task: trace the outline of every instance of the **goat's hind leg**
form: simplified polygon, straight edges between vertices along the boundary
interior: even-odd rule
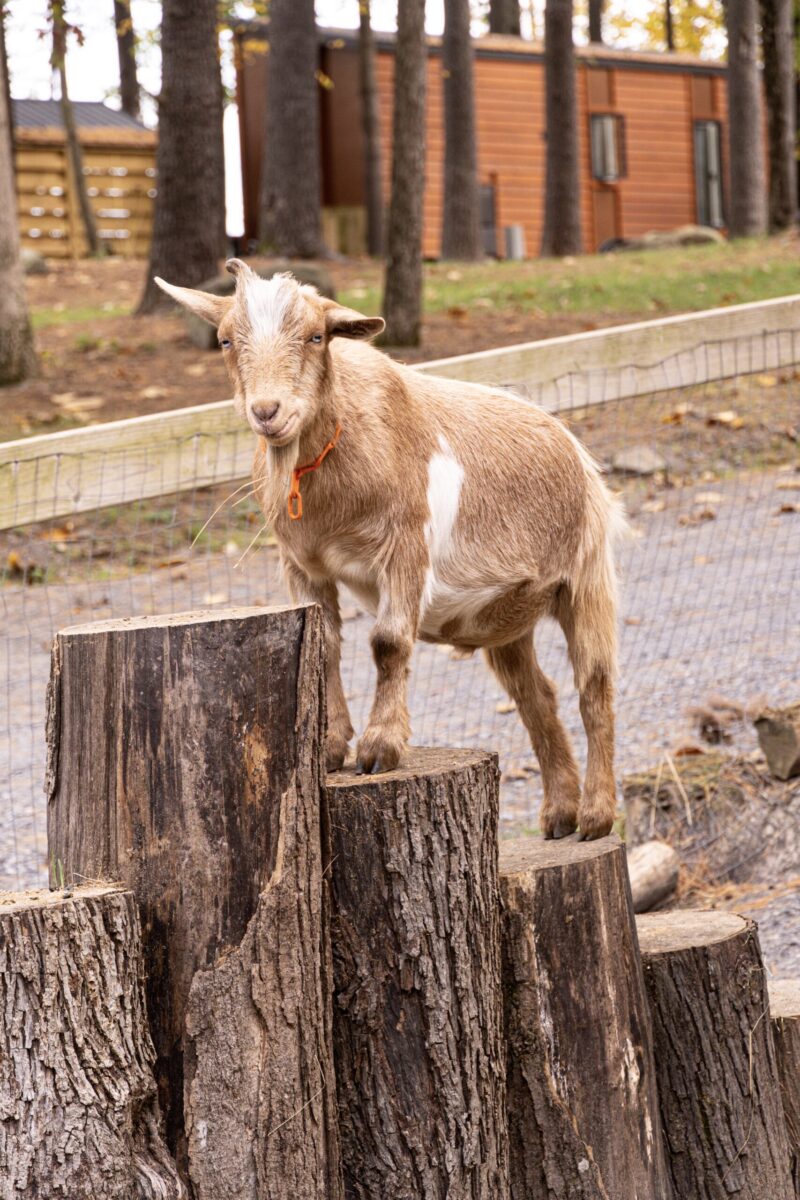
[[[559,838],[575,832],[577,824],[580,796],[579,774],[568,735],[558,715],[555,687],[541,669],[536,658],[532,632],[510,643],[485,650],[487,661],[499,680],[516,704],[519,714],[528,732],[541,769],[544,792],[540,823],[545,838]]]
[[[567,587],[561,588],[556,604],[556,615],[565,633],[580,700],[580,710],[587,737],[587,766],[582,800],[579,812],[580,838],[589,840],[606,836],[612,828],[616,809],[616,783],[614,769],[615,720],[614,713],[614,680],[616,672],[616,605],[614,596],[601,583],[595,588],[576,600]]]

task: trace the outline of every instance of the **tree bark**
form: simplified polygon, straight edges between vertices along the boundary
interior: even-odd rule
[[[437,1200],[445,1196],[493,1200],[507,1195],[507,1132],[505,1115],[497,867],[498,770],[496,756],[468,751],[414,749],[403,768],[385,775],[358,777],[349,769],[328,776],[326,792],[331,838],[332,941],[334,961],[334,1040],[346,1195],[357,1200]]]
[[[83,167],[83,155],[73,109],[69,95],[66,72],[67,24],[65,18],[65,0],[51,0],[50,9],[52,24],[52,64],[58,72],[60,84],[60,103],[70,168],[70,205],[77,198],[90,256],[97,256],[103,252],[93,211],[89,197]]]
[[[765,1200],[793,1200],[788,1145],[773,1038],[769,1020],[766,980],[754,923],[725,911],[675,911],[638,917],[637,924],[653,1023],[660,1106],[675,1200]]]
[[[445,143],[443,220],[441,256],[446,259],[475,260],[482,257],[478,187],[474,84],[474,54],[470,31],[470,0],[445,0],[445,22],[442,43]]]
[[[595,43],[602,44],[603,40],[602,21],[604,0],[589,0],[589,39],[591,43]]]
[[[627,862],[634,912],[638,913],[647,912],[667,898],[674,892],[678,882],[680,865],[679,855],[673,847],[664,842],[656,840],[650,840],[628,849]]]
[[[797,180],[793,6],[792,0],[760,0],[762,48],[764,64],[763,77],[766,101],[769,154],[769,227],[772,232],[793,227],[797,214]]]
[[[66,876],[121,877],[135,892],[143,917],[148,1000],[168,1140],[183,1174],[191,1177],[197,1200],[268,1200],[287,1195],[339,1200],[337,1136],[329,1023],[326,932],[323,925],[318,766],[324,717],[321,617],[311,609],[245,609],[96,623],[61,632],[55,641],[48,705],[48,840]]]
[[[504,981],[508,1071],[511,1200],[608,1200],[635,1196],[640,1200],[662,1200],[670,1194],[659,1119],[652,1037],[622,843],[613,837],[594,842],[550,841],[530,838],[501,844],[500,871],[504,918]]]
[[[543,256],[561,256],[581,253],[579,150],[575,62],[572,30],[573,8],[572,0],[546,0],[545,15],[545,67],[546,127],[547,131],[545,205],[542,251]]]
[[[37,365],[26,299],[25,281],[20,258],[20,245],[17,221],[17,201],[14,170],[12,116],[8,98],[10,94],[3,41],[0,56],[0,386],[18,382],[35,373]]]
[[[489,32],[503,35],[520,36],[520,0],[490,0],[489,7]]]
[[[360,0],[359,70],[364,147],[365,191],[367,222],[367,248],[370,256],[379,257],[383,251],[383,235],[384,213],[382,183],[382,158],[380,132],[379,101],[375,73],[375,46],[371,23],[370,0]]]
[[[192,287],[216,274],[220,247],[220,212],[224,210],[224,156],[222,138],[222,95],[217,43],[217,0],[163,0],[161,29],[162,81],[159,102],[159,138],[156,158],[157,190],[148,274],[138,313],[147,313],[172,303],[154,282],[154,275]]]
[[[160,1118],[152,1069],[154,1054],[147,1022],[138,912],[132,892],[102,885],[76,888],[69,896],[44,891],[21,893],[0,908],[0,1160],[3,1167],[0,1192],[4,1198],[32,1196],[42,1200],[179,1200],[185,1193],[159,1131]]]
[[[757,715],[754,721],[760,747],[766,759],[770,774],[780,780],[785,781],[800,774],[800,702],[782,709],[765,709]]]
[[[756,26],[757,14],[757,0],[736,0],[724,6],[728,40],[728,129],[730,186],[728,228],[731,237],[757,236],[767,232],[761,93]]]
[[[768,983],[770,1015],[778,1066],[784,1114],[789,1144],[790,1166],[796,1197],[800,1198],[800,980],[775,980]]]
[[[425,178],[425,129],[427,58],[425,34],[425,0],[406,0],[399,6],[395,61],[391,200],[389,208],[383,313],[387,325],[382,341],[395,346],[418,345],[420,338],[422,295],[422,257],[423,201]]]
[[[319,129],[318,50],[314,0],[270,0],[265,137],[261,185],[261,242],[273,252],[290,257],[305,258],[318,256],[322,251],[320,134]]]
[[[664,0],[666,49],[670,52],[675,51],[674,28],[671,0]]]
[[[119,63],[121,109],[137,120],[140,116],[140,99],[136,60],[136,41],[129,0],[114,0],[114,17]]]

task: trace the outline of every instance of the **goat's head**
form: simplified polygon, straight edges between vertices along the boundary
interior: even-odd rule
[[[239,259],[230,259],[225,266],[237,279],[234,297],[222,297],[169,284],[157,277],[156,283],[175,300],[216,327],[237,402],[254,432],[276,448],[296,442],[318,412],[330,374],[330,340],[335,337],[367,339],[377,335],[385,327],[382,318],[369,318],[321,296],[313,287],[299,284],[290,274],[278,274],[265,281]]]

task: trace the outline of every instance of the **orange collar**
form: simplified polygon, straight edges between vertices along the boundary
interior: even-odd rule
[[[305,474],[315,471],[320,467],[327,456],[335,447],[341,434],[341,425],[338,425],[332,439],[312,463],[299,467],[294,468],[292,474],[292,482],[287,504],[289,519],[294,520],[301,520],[303,513],[303,504],[300,489],[300,480]]]

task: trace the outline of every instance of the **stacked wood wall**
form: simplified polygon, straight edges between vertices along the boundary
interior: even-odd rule
[[[85,175],[100,236],[108,252],[133,259],[146,257],[150,242],[155,191],[155,134],[148,131],[103,130],[81,130]],[[22,246],[53,258],[81,258],[88,252],[77,195],[72,184],[67,152],[62,131],[55,129],[17,129],[15,134],[18,216]]]

